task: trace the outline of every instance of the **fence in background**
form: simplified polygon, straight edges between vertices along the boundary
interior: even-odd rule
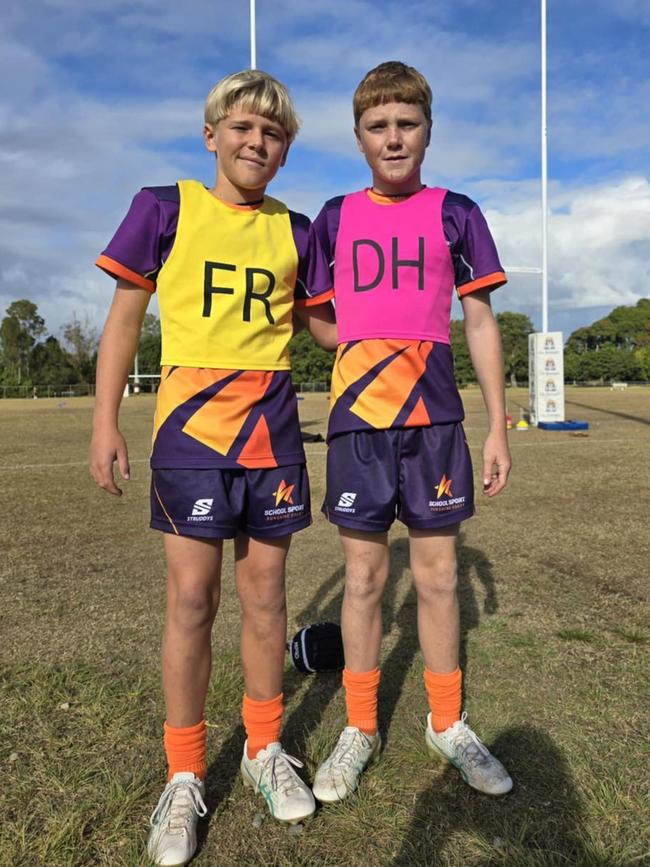
[[[17,398],[35,399],[42,398],[68,398],[84,396],[95,396],[95,383],[84,383],[71,385],[54,385],[18,386],[0,385],[0,399]],[[139,393],[152,393],[157,391],[159,377],[154,378],[142,378],[135,391],[133,381],[129,385],[130,394]],[[308,382],[294,385],[297,393],[309,393],[316,392],[327,393],[330,389],[329,383],[312,383]]]

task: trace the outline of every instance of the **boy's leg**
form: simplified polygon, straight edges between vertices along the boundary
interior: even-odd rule
[[[357,673],[368,672],[378,667],[382,633],[382,621],[381,606],[389,570],[389,559],[387,533],[373,533],[339,527],[339,534],[345,557],[346,569],[345,587],[341,615],[341,625],[344,645],[346,670]]]
[[[164,738],[165,749],[168,761],[168,783],[151,818],[152,827],[148,844],[149,853],[157,865],[183,864],[190,860],[196,848],[196,819],[207,812],[203,799],[206,768],[206,735],[204,709],[211,667],[211,630],[219,603],[222,541],[165,534],[165,548],[168,568],[166,617],[162,649],[162,671],[167,715]]]
[[[439,529],[421,530],[409,529],[411,567],[413,572],[418,602],[418,632],[425,665],[424,679],[431,711],[427,721],[426,741],[431,753],[446,759],[456,766],[467,783],[485,793],[497,795],[507,793],[512,787],[512,781],[505,769],[491,754],[465,722],[465,714],[461,715],[462,699],[462,675],[458,666],[460,629],[455,548],[459,525],[453,524]]]
[[[425,665],[431,672],[451,673],[457,670],[459,658],[460,619],[457,592],[457,574],[455,546],[459,528],[458,523],[435,530],[409,529],[410,562],[417,596],[417,616],[418,632]]]
[[[264,539],[256,539],[240,532],[235,541],[235,579],[241,607],[241,654],[246,693],[249,698],[258,701],[267,701],[279,695],[282,687],[287,622],[285,584],[285,564],[292,536]]]
[[[203,719],[204,708],[211,668],[211,633],[220,598],[220,578],[223,542],[219,539],[203,539],[165,534],[165,549],[168,567],[166,616],[162,650],[162,670],[168,725],[175,727],[186,727],[194,725]]]
[[[382,617],[381,606],[389,570],[389,554],[386,533],[371,533],[339,526],[339,531],[346,562],[346,576],[341,618],[345,658],[343,681],[346,696],[347,724],[333,752],[318,770],[314,781],[314,795],[325,804],[339,801],[351,794],[357,787],[361,772],[379,753],[381,743],[377,728],[377,696],[380,678],[379,661],[382,633]]]
[[[313,814],[315,805],[311,791],[294,771],[292,766],[302,766],[301,762],[281,750],[280,739],[283,709],[282,681],[283,677],[287,622],[285,584],[285,563],[292,536],[260,539],[240,533],[235,540],[235,577],[241,608],[241,654],[245,685],[242,713],[247,736],[241,768],[244,781],[262,792],[273,816],[280,820],[295,823]]]

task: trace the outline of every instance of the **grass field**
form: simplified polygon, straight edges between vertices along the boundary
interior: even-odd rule
[[[498,801],[466,788],[454,770],[431,765],[423,742],[425,705],[405,532],[399,524],[391,534],[392,576],[385,603],[380,722],[386,745],[380,762],[369,771],[358,794],[340,806],[323,809],[296,834],[266,816],[263,805],[242,784],[237,771],[244,739],[239,716],[242,682],[238,664],[238,618],[230,553],[225,561],[223,603],[214,631],[214,671],[207,707],[209,725],[207,802],[211,820],[203,823],[196,865],[287,867],[372,867],[598,865],[609,867],[650,864],[648,741],[648,522],[650,514],[650,390],[567,389],[567,415],[591,422],[588,437],[532,430],[510,433],[514,466],[508,490],[494,501],[479,501],[477,516],[465,525],[458,545],[466,708],[472,724],[513,773],[515,790]],[[124,402],[122,426],[130,445],[133,477],[120,501],[93,487],[85,463],[92,399],[0,401],[1,608],[0,865],[143,865],[148,816],[158,798],[165,770],[160,738],[163,713],[158,657],[163,615],[164,563],[159,535],[148,529],[148,442],[154,399],[144,395]],[[342,590],[341,559],[335,532],[319,514],[311,528],[295,537],[288,568],[289,631],[318,619],[337,619]],[[304,677],[287,668],[284,746],[304,760],[309,778],[329,750],[344,720],[339,676]],[[467,434],[478,469],[484,425],[479,392],[464,391]],[[327,403],[324,395],[311,395],[299,404],[306,431],[324,431]],[[324,444],[306,445],[316,506],[323,496]],[[509,408],[517,419],[526,399],[523,391],[508,392]]]

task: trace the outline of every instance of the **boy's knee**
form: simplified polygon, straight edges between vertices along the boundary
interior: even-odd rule
[[[260,594],[248,600],[244,607],[245,611],[256,618],[262,618],[265,620],[272,620],[285,615],[286,609],[286,600],[284,592],[272,592]]]
[[[455,561],[448,563],[439,563],[431,566],[425,570],[418,571],[414,570],[416,589],[419,597],[433,597],[443,594],[455,594],[457,591],[457,570]]]
[[[387,577],[382,570],[373,569],[369,564],[360,563],[349,565],[346,571],[345,592],[346,596],[360,602],[373,600],[382,594]]]
[[[187,629],[199,629],[212,624],[217,611],[218,601],[213,592],[207,588],[195,586],[181,586],[168,596],[168,613],[176,624]]]

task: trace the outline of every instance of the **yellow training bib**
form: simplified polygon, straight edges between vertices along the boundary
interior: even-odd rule
[[[298,258],[288,208],[277,200],[267,196],[259,208],[231,206],[216,198],[197,180],[179,181],[180,203],[177,231],[171,253],[159,272],[157,284],[162,336],[162,365],[259,370],[284,370],[290,368],[287,345],[292,335],[292,312],[298,267]]]

